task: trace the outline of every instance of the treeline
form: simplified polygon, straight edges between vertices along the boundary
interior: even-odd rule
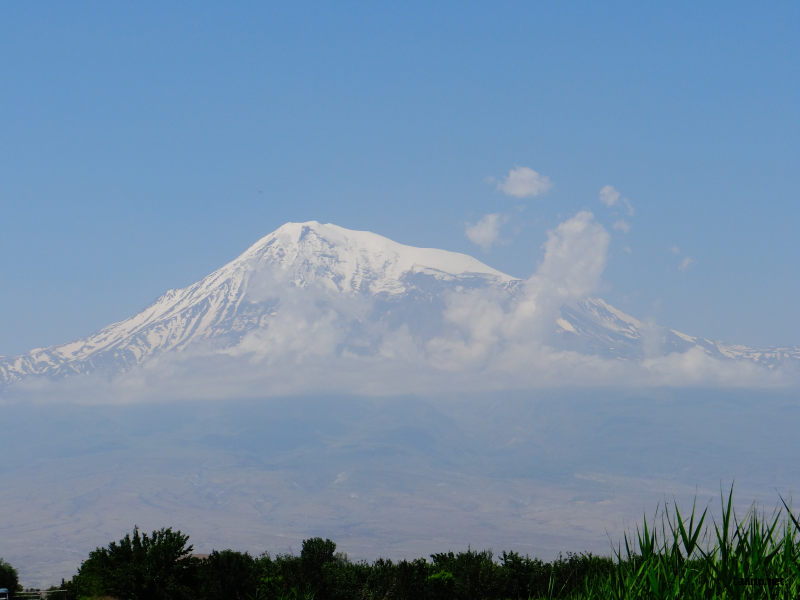
[[[68,599],[117,598],[124,600],[290,600],[358,600],[382,599],[413,600],[452,600],[554,598],[567,597],[584,588],[587,579],[610,573],[613,568],[612,560],[591,555],[568,555],[548,563],[513,552],[503,552],[495,559],[491,552],[471,550],[433,554],[430,559],[400,560],[379,559],[373,562],[354,562],[336,551],[336,544],[329,539],[313,538],[303,541],[300,556],[287,554],[254,556],[232,550],[216,551],[204,558],[193,557],[188,535],[168,528],[145,534],[136,529],[119,541],[93,551],[72,580],[62,584]]]
[[[649,522],[646,518],[633,537],[625,534],[610,558],[584,554],[568,554],[549,563],[508,551],[496,556],[487,551],[445,552],[414,560],[354,562],[336,551],[336,543],[326,538],[305,539],[299,556],[288,554],[254,556],[229,549],[201,557],[194,555],[187,535],[168,528],[144,534],[136,528],[122,539],[93,551],[54,599],[81,600],[450,600],[519,600],[567,598],[574,600],[753,600],[800,599],[800,520],[781,497],[782,506],[769,518],[752,507],[743,520],[738,518],[733,507],[732,487],[727,497],[721,496],[720,521],[711,518],[706,511],[683,515],[676,505],[666,507]],[[6,564],[5,574],[16,579],[16,573]],[[4,571],[0,560],[0,578]]]

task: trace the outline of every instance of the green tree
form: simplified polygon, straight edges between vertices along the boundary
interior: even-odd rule
[[[428,595],[431,600],[449,600],[453,598],[456,583],[454,575],[450,572],[445,570],[440,570],[428,575],[426,582],[428,591]]]
[[[489,599],[499,597],[500,593],[498,589],[498,567],[493,561],[491,551],[476,551],[470,549],[456,554],[452,552],[432,554],[431,558],[435,572],[452,574],[452,593],[447,597],[459,600],[471,600],[475,598]],[[441,586],[447,577],[443,576],[437,585]]]
[[[82,596],[109,595],[125,600],[179,600],[193,597],[192,589],[196,580],[197,562],[189,557],[193,547],[187,544],[189,537],[168,527],[155,531],[150,535],[141,533],[136,526],[132,534],[128,534],[118,542],[113,542],[105,548],[98,548],[89,554],[89,558],[82,563],[74,582],[77,593]]]
[[[328,600],[331,596],[324,575],[324,568],[326,564],[334,562],[336,545],[332,540],[315,537],[303,541],[300,559],[304,591],[312,594],[316,600]]]
[[[207,600],[244,600],[255,593],[258,582],[255,560],[247,553],[243,553],[231,550],[213,551],[210,556],[201,562],[199,566],[199,596]]]
[[[6,588],[12,592],[18,591],[19,587],[18,573],[15,568],[1,558],[0,559],[0,588]]]
[[[395,571],[395,579],[392,590],[393,594],[392,597],[407,600],[413,600],[425,597],[425,593],[428,588],[428,583],[427,579],[430,567],[425,559],[419,558],[411,561],[403,560],[397,563]]]

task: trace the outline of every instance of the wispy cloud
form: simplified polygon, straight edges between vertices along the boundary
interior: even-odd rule
[[[524,198],[535,197],[543,194],[550,190],[553,186],[552,180],[548,177],[528,167],[515,167],[509,171],[506,177],[497,184],[497,188],[505,194],[511,196],[518,198]]]
[[[605,205],[609,207],[616,206],[619,202],[621,198],[621,194],[617,189],[610,185],[606,185],[600,189],[599,196],[600,201]]]
[[[677,266],[678,270],[683,272],[686,271],[694,265],[696,261],[692,256],[684,255],[681,259]],[[669,250],[672,254],[676,256],[680,256],[683,254],[681,248],[676,245],[672,245]]]
[[[633,216],[635,212],[634,208],[630,200],[622,195],[620,191],[613,186],[609,185],[605,185],[600,190],[598,195],[601,203],[610,208],[624,208],[625,212],[630,216]]]
[[[624,233],[628,233],[631,229],[631,226],[629,222],[624,220],[617,220],[612,226],[614,230],[620,231]]]
[[[467,224],[465,228],[465,234],[468,239],[475,244],[486,250],[490,248],[498,241],[502,224],[507,220],[507,216],[496,213],[485,214],[478,222],[471,224]]]

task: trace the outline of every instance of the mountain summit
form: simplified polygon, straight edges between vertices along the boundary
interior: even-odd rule
[[[509,282],[511,277],[494,269],[467,255],[436,249],[406,246],[371,232],[350,230],[331,224],[321,224],[315,221],[300,223],[287,223],[257,242],[224,269],[240,264],[251,270],[278,268],[288,274],[291,282],[301,287],[311,282],[319,282],[340,292],[380,293],[397,294],[408,290],[402,281],[408,274],[427,273],[443,279],[466,276],[487,276],[499,282]]]
[[[287,223],[255,243],[237,258],[187,288],[169,290],[139,314],[106,327],[88,337],[62,345],[36,349],[24,355],[0,358],[0,384],[11,384],[32,376],[51,378],[98,372],[113,375],[147,363],[156,356],[179,354],[189,350],[230,355],[250,349],[265,354],[282,354],[299,344],[295,331],[324,320],[342,336],[333,347],[335,351],[371,355],[380,351],[382,334],[399,331],[423,345],[447,328],[454,295],[481,292],[480,302],[510,303],[524,292],[524,282],[494,269],[467,255],[438,249],[410,247],[373,233],[310,221],[302,223]],[[790,359],[800,359],[800,347],[760,349],[728,345],[667,329],[651,327],[596,298],[585,298],[565,304],[554,318],[546,343],[563,350],[616,359],[639,359],[646,357],[655,337],[661,352],[685,352],[695,347],[716,358],[747,360],[769,366]],[[294,315],[290,326],[280,329],[277,325],[288,314]],[[262,336],[263,332],[283,331],[282,335]],[[299,314],[296,309],[302,306],[314,308]]]

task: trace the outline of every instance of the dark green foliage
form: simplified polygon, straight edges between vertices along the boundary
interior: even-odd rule
[[[544,596],[549,586],[550,578],[550,566],[538,559],[533,559],[527,556],[522,556],[515,552],[503,552],[500,557],[500,585],[503,598],[514,599],[526,599],[531,596]]]
[[[452,552],[432,554],[432,559],[434,572],[429,578],[429,582],[436,587],[436,598],[451,598],[455,600],[469,600],[475,598],[493,598],[498,597],[498,569],[492,559],[492,553],[487,551],[478,552],[470,550],[456,554]]]
[[[256,560],[258,584],[256,590],[257,599],[302,598],[303,579],[300,558],[289,555],[279,555],[273,560],[268,554],[264,554]]]
[[[427,592],[426,596],[432,600],[448,600],[452,598],[457,598],[456,591],[456,581],[452,572],[445,570],[438,570],[427,576],[426,583]]]
[[[128,534],[118,542],[113,542],[105,548],[97,548],[81,566],[77,575],[73,581],[76,593],[80,596],[98,596],[107,595],[126,600],[178,600],[195,597],[193,589],[196,579],[197,561],[189,557],[193,546],[187,545],[188,536],[168,528],[155,531],[150,535],[140,533],[139,528],[134,528],[133,534]]]
[[[198,595],[205,600],[247,600],[257,586],[258,581],[256,561],[249,554],[228,550],[213,552],[198,565]]]
[[[18,574],[15,568],[1,558],[0,559],[0,588],[6,588],[12,592],[17,591],[19,586]]]
[[[367,568],[363,585],[362,597],[366,599],[401,599],[424,598],[428,597],[429,582],[428,578],[432,572],[429,563],[423,559],[417,559],[413,561],[402,560],[396,563],[387,559],[379,559]]]
[[[328,564],[335,561],[336,544],[329,539],[316,538],[303,540],[300,558],[302,589],[306,592],[312,594],[315,600],[329,600],[331,596],[331,588],[328,580],[333,571],[324,569]]]
[[[74,579],[63,586],[70,591],[69,600],[109,595],[124,600],[154,599],[241,600],[537,600],[548,599],[595,600],[674,600],[795,599],[800,597],[800,521],[784,503],[787,516],[781,525],[778,514],[769,519],[752,511],[745,520],[738,520],[733,510],[732,493],[722,500],[721,524],[706,518],[705,510],[696,519],[694,508],[686,519],[677,507],[663,513],[659,528],[646,520],[633,538],[625,535],[613,558],[568,553],[549,563],[513,552],[502,552],[497,561],[489,551],[444,552],[431,555],[431,560],[355,562],[336,552],[336,544],[329,539],[313,538],[304,541],[300,556],[263,554],[257,558],[230,550],[215,552],[202,562],[189,558],[188,537],[166,528],[147,536],[134,529],[133,535],[92,552]],[[0,560],[0,575],[7,565]]]

